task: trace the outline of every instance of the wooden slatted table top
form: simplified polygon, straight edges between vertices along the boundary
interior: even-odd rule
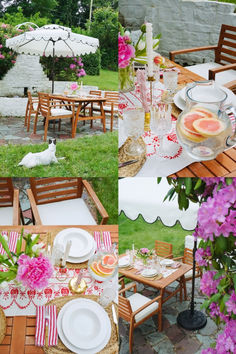
[[[71,96],[56,94],[51,94],[50,96],[51,98],[60,100],[76,102],[102,102],[104,103],[107,99],[103,97],[97,96],[94,95],[94,96],[91,95],[87,97],[86,96],[82,97],[78,96]]]
[[[3,341],[0,345],[0,354],[40,354],[44,353],[43,348],[34,346],[35,340],[35,334],[36,320],[35,316],[16,316],[14,317],[7,317],[7,326],[6,335]],[[63,229],[69,227],[76,227],[84,229],[89,232],[100,231],[110,231],[112,240],[112,242],[118,242],[118,225],[97,225],[89,226],[85,226],[25,226],[24,230],[30,233],[40,233],[44,234],[50,232],[55,232],[56,230]],[[2,226],[0,231],[15,231],[20,232],[23,226]]]
[[[233,147],[218,155],[215,159],[208,161],[199,162],[195,162],[174,174],[173,174],[168,177],[231,177],[236,177],[236,147]],[[206,80],[200,76],[177,64],[173,62],[166,58],[167,65],[172,65],[180,69],[180,73],[178,76],[178,85],[184,85],[191,82],[197,81],[201,81]]]

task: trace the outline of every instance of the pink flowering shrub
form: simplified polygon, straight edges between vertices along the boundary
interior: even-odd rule
[[[223,332],[219,334],[214,348],[210,348],[201,352],[204,354],[211,353],[215,354],[236,353],[236,265],[236,178],[185,178],[172,180],[168,179],[169,184],[172,185],[172,198],[175,192],[179,194],[179,206],[183,209],[187,209],[189,200],[199,203],[198,222],[194,235],[201,238],[198,249],[195,255],[197,264],[202,268],[203,274],[200,283],[200,290],[207,297],[203,305],[210,316],[218,325],[221,323],[226,325]]]
[[[48,258],[41,255],[39,257],[35,257],[31,258],[26,254],[22,254],[18,260],[18,268],[16,280],[20,281],[25,286],[33,290],[36,289],[36,290],[44,288],[48,285],[48,282],[53,273],[53,268]]]
[[[14,64],[17,56],[15,52],[5,46],[6,39],[10,38],[19,34],[21,34],[14,27],[8,24],[2,23],[0,23],[0,79],[4,78],[3,77],[7,72]]]

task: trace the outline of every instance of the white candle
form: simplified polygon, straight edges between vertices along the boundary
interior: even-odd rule
[[[150,23],[146,23],[146,37],[147,55],[148,73],[148,77],[153,77],[153,39],[152,28],[152,24]]]
[[[66,262],[68,258],[70,250],[72,245],[72,241],[71,240],[67,242],[64,254],[63,259],[62,265],[65,266],[66,266]]]

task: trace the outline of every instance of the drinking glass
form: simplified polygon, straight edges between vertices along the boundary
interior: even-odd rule
[[[113,287],[107,287],[103,289],[103,291],[98,300],[98,302],[101,306],[105,308],[106,307],[114,300],[115,300],[116,294],[116,289]]]
[[[177,88],[178,73],[176,69],[172,68],[174,69],[165,69],[163,73],[163,80],[165,88],[169,94],[167,98],[167,102],[168,100],[171,102],[173,101],[173,97],[176,92]]]
[[[159,148],[157,151],[158,155],[161,157],[165,156],[166,152],[166,150],[163,141],[164,143],[164,136],[169,133],[170,133],[172,128],[171,113],[171,105],[167,103],[161,103],[154,107],[153,109],[152,122],[152,126],[151,128],[153,132],[157,134],[159,142]]]
[[[125,129],[129,137],[131,137],[131,141],[130,144],[126,145],[125,148],[125,152],[129,155],[134,156],[138,156],[144,153],[145,151],[145,147],[138,142],[138,138],[143,134],[144,130],[144,125],[145,113],[143,108],[133,108],[129,110],[128,110],[123,114],[124,124]]]

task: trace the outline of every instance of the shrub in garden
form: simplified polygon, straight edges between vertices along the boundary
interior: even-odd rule
[[[20,33],[21,31],[22,30],[17,30],[12,26],[8,24],[2,23],[0,23],[0,79],[2,79],[6,72],[14,65],[16,58],[16,53],[10,49],[5,47],[5,45],[6,39],[10,38]]]
[[[168,194],[167,198],[171,199],[176,192],[178,195],[178,200],[180,209],[188,209],[189,200],[200,203],[198,214],[198,224],[194,235],[201,238],[201,240],[195,255],[197,262],[204,272],[200,282],[200,290],[206,297],[203,307],[215,322],[224,326],[223,331],[219,333],[215,344],[214,342],[212,347],[202,351],[202,354],[212,353],[213,354],[236,353],[236,178],[180,178],[167,180],[172,187]]]

